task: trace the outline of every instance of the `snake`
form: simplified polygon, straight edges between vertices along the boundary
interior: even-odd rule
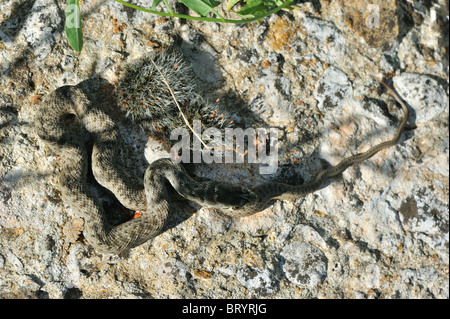
[[[37,135],[56,158],[56,173],[62,199],[76,215],[84,220],[83,236],[97,252],[120,255],[129,252],[133,248],[145,243],[162,232],[170,213],[171,199],[171,188],[187,199],[205,207],[216,208],[226,215],[236,218],[250,216],[265,209],[268,203],[273,200],[295,200],[319,190],[326,180],[337,176],[350,166],[363,162],[382,150],[398,143],[404,130],[409,114],[408,107],[393,88],[381,82],[402,107],[404,115],[391,139],[376,145],[364,152],[345,158],[340,162],[319,172],[311,182],[298,185],[291,185],[279,182],[267,182],[252,188],[248,188],[241,185],[207,179],[192,178],[180,163],[176,163],[166,157],[154,161],[146,169],[143,177],[135,176],[119,159],[119,144],[120,134],[118,124],[108,115],[91,101],[79,86],[62,86],[47,95],[38,108],[34,124]],[[131,210],[142,212],[140,216],[116,225],[110,222],[100,200],[90,187],[87,179],[90,164],[94,178],[99,184],[110,190],[123,206]],[[92,153],[90,155],[85,143],[86,130],[93,141]]]

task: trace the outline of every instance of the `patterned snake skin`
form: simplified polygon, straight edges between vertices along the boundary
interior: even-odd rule
[[[117,126],[109,116],[93,105],[78,86],[63,86],[48,95],[38,111],[35,124],[37,134],[58,158],[59,180],[63,200],[84,220],[84,236],[98,252],[120,254],[142,244],[160,233],[169,214],[170,198],[166,185],[168,181],[180,195],[203,206],[217,208],[227,215],[234,217],[249,216],[264,209],[268,202],[273,199],[296,199],[318,190],[326,180],[340,174],[351,165],[362,162],[381,150],[396,144],[400,138],[409,115],[407,107],[393,89],[383,83],[387,89],[403,107],[404,115],[394,136],[391,140],[378,144],[367,151],[344,159],[337,165],[321,171],[313,181],[306,184],[295,186],[274,182],[266,183],[251,189],[238,185],[208,180],[200,181],[192,179],[181,165],[174,163],[169,159],[160,159],[154,162],[147,168],[142,185],[138,178],[132,178],[130,172],[118,160],[119,131]],[[80,133],[84,128],[90,133],[94,141],[92,156],[92,170],[95,178],[103,186],[112,191],[118,200],[129,209],[143,212],[142,216],[115,226],[111,225],[106,218],[102,205],[87,185],[88,154]]]

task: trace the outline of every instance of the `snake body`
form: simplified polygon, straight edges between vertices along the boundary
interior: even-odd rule
[[[227,215],[234,217],[249,216],[264,209],[268,202],[273,199],[296,199],[318,190],[326,180],[340,174],[351,165],[364,161],[383,149],[390,147],[399,141],[409,114],[405,104],[393,89],[385,85],[388,90],[402,106],[404,115],[393,138],[375,146],[365,152],[346,158],[336,165],[321,171],[312,182],[296,186],[275,182],[266,183],[251,189],[239,185],[210,180],[199,180],[191,178],[180,164],[175,163],[167,158],[157,160],[147,167],[142,183],[141,178],[134,177],[118,160],[119,128],[110,117],[91,102],[78,86],[62,86],[48,95],[38,111],[35,123],[36,132],[43,142],[57,155],[58,175],[62,198],[84,221],[84,236],[98,252],[120,254],[146,242],[160,233],[164,226],[169,214],[170,202],[168,183],[182,196],[203,206],[217,208]],[[106,218],[102,205],[87,184],[88,153],[80,133],[85,129],[92,136],[94,143],[92,154],[92,172],[98,183],[112,191],[118,200],[128,209],[144,212],[141,216],[118,225],[111,225]]]

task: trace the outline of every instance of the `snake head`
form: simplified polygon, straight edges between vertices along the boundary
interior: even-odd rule
[[[215,186],[214,198],[211,198],[208,204],[204,206],[219,208],[219,209],[223,210],[232,210],[239,209],[243,207],[256,200],[257,200],[256,195],[251,191],[245,187],[241,185],[225,183],[216,183]]]
[[[251,215],[258,211],[260,199],[256,193],[241,185],[222,183],[218,183],[216,186],[216,191],[213,205],[210,205],[210,207],[218,208],[223,214],[233,217],[242,217]]]
[[[243,188],[245,189],[245,193],[241,195],[241,200],[240,205],[234,206],[231,208],[234,210],[238,210],[243,208],[244,207],[249,207],[254,205],[259,202],[259,198],[256,193],[244,187]]]

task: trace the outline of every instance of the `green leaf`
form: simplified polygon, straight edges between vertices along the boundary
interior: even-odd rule
[[[210,0],[204,0],[202,1],[208,4],[212,7],[214,8],[215,7],[221,4],[221,2],[220,1]]]
[[[212,9],[220,4],[220,2],[213,0],[179,0],[177,1],[182,3],[203,17],[207,15]]]
[[[153,0],[152,7],[151,5],[151,10],[154,10],[162,0]]]
[[[278,7],[286,3],[286,0],[244,0],[246,4],[237,13],[240,17],[244,19],[257,17],[262,16],[266,13],[268,9],[270,9],[274,7]],[[230,0],[231,2],[236,0]]]
[[[81,23],[81,13],[79,4],[79,0],[66,0],[66,14],[65,29],[68,40],[70,45],[75,51],[80,52],[83,46],[83,39]]]
[[[262,14],[266,12],[266,5],[265,5],[263,0],[247,0],[245,6],[240,10],[236,13],[242,18],[252,18]]]
[[[226,6],[226,10],[228,11],[232,9],[230,8],[233,8],[237,3],[241,1],[242,0],[229,0]]]

